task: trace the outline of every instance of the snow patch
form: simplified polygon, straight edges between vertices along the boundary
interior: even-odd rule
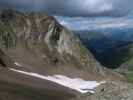
[[[46,76],[39,74],[31,72],[27,72],[19,70],[18,70],[11,68],[10,69],[10,70],[24,74],[30,76],[42,79],[48,80],[52,82],[54,82],[58,84],[69,88],[77,91],[81,93],[86,93],[90,92],[91,93],[95,93],[95,91],[96,87],[97,87],[102,84],[106,83],[106,81],[100,81],[102,82],[94,81],[86,81],[80,78],[70,78],[66,76],[61,75],[47,76]]]
[[[17,62],[14,62],[15,65],[21,67],[23,66]]]

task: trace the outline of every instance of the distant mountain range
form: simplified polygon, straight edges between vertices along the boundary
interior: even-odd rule
[[[126,59],[128,59],[128,52],[130,48],[129,47],[130,44],[133,44],[133,41],[130,39],[126,39],[129,38],[130,38],[127,33],[127,36],[123,36],[125,35],[126,35],[126,34],[119,32],[120,36],[119,34],[117,38],[115,32],[114,34],[109,36],[109,35],[101,33],[101,32],[82,31],[78,31],[80,32],[75,32],[79,37],[84,45],[93,53],[99,62],[105,66],[109,67],[110,68],[116,68],[120,66],[125,60]],[[120,38],[121,37],[123,38]]]
[[[105,29],[94,30],[92,31],[97,31],[102,33],[107,37],[113,40],[120,41],[133,41],[133,28],[109,28]]]
[[[93,31],[81,31],[75,32],[79,37],[84,45],[90,50],[99,62],[105,66],[114,70],[124,75],[129,82],[133,83],[133,29],[131,28],[127,29],[111,29],[103,30],[99,32]]]

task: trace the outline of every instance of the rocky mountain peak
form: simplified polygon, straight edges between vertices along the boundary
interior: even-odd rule
[[[28,53],[29,57],[32,55],[38,56],[39,61],[37,62],[34,57],[36,64],[34,64],[34,66],[38,67],[39,65],[37,63],[43,63],[41,66],[45,66],[43,64],[45,63],[46,66],[52,66],[54,65],[50,65],[51,61],[54,63],[58,63],[57,66],[71,66],[76,69],[80,68],[89,72],[96,73],[104,74],[104,71],[102,67],[95,59],[91,53],[83,46],[78,38],[71,32],[66,28],[61,25],[56,21],[54,17],[50,16],[49,17],[46,13],[34,12],[20,12],[12,10],[4,10],[0,12],[0,50],[6,55],[14,61],[16,59],[24,59],[22,55]],[[26,61],[22,62],[28,65]],[[21,50],[17,50],[20,49],[21,47]]]

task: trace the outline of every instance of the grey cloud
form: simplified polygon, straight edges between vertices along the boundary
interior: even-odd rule
[[[4,8],[6,7],[10,7],[15,8],[22,10],[32,10],[41,11],[45,11],[51,14],[65,16],[80,16],[84,17],[93,16],[122,16],[128,13],[132,8],[133,0],[0,0],[0,6]]]

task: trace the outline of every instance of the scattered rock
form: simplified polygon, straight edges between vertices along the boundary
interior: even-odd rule
[[[87,94],[80,96],[75,99],[72,100],[133,100],[133,86],[131,85],[127,85],[127,83],[119,82],[110,81],[97,88],[96,93],[94,94]]]

